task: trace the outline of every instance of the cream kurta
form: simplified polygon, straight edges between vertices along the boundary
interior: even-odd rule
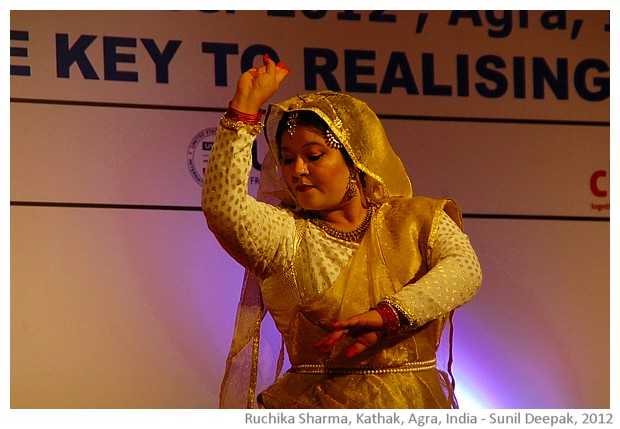
[[[402,364],[411,361],[424,362],[432,360],[447,314],[474,297],[481,283],[481,269],[467,237],[434,200],[423,200],[424,207],[440,207],[429,213],[420,263],[425,267],[412,271],[417,277],[411,277],[394,287],[383,288],[375,287],[375,294],[392,291],[387,295],[369,297],[359,300],[362,307],[348,305],[345,310],[324,313],[312,320],[306,320],[314,304],[329,298],[333,285],[343,283],[339,279],[356,253],[360,244],[341,241],[332,237],[291,211],[259,202],[246,193],[251,165],[251,147],[255,137],[247,127],[236,131],[220,127],[205,174],[202,202],[209,226],[225,250],[240,263],[264,282],[262,289],[265,302],[286,342],[292,365],[321,364],[340,366],[378,364]],[[452,405],[446,395],[438,400],[436,392],[428,398],[421,391],[425,385],[431,390],[446,389],[444,376],[432,370],[384,375],[368,374],[337,377],[311,374],[288,373],[262,396],[266,406],[283,407],[347,407],[362,408],[365,403],[374,408],[421,407],[446,407]],[[349,363],[337,355],[325,356],[310,348],[313,342],[328,334],[328,327],[320,325],[337,319],[319,321],[324,317],[349,317],[348,311],[364,311],[384,298],[403,312],[413,327],[420,327],[417,335],[403,334],[419,349],[422,336],[428,344],[428,350],[416,354],[400,353],[396,359],[394,351],[408,342],[391,344],[389,350],[373,356],[367,354]],[[279,277],[288,276],[293,266],[295,280],[288,289],[280,283]],[[389,210],[387,206],[380,209],[376,217],[380,219]],[[354,390],[348,394],[332,394],[334,390]],[[413,398],[408,402],[394,399],[404,395]],[[399,388],[380,389],[385,384]],[[368,395],[376,399],[370,402]]]

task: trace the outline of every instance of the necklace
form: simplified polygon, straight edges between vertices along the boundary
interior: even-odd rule
[[[354,230],[347,232],[342,231],[335,228],[325,221],[318,218],[313,218],[309,220],[316,226],[332,237],[345,241],[360,243],[363,237],[370,224],[373,215],[376,209],[375,205],[370,205],[366,211],[366,215],[361,224]]]

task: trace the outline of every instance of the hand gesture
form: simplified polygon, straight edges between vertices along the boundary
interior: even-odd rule
[[[241,112],[245,113],[254,114],[258,112],[263,104],[276,92],[280,84],[288,75],[290,71],[286,65],[282,61],[277,64],[270,58],[266,53],[263,57],[263,67],[255,67],[243,73],[238,80],[236,87],[236,91],[231,102],[231,107]]]
[[[372,346],[376,344],[383,334],[383,321],[379,313],[374,309],[347,319],[331,323],[331,327],[335,330],[326,338],[313,346],[325,353],[330,353],[336,343],[346,336],[354,338],[355,342],[344,350],[345,357],[350,358],[358,355]]]

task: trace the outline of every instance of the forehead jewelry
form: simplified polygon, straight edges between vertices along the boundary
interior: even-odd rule
[[[292,112],[289,116],[287,120],[287,132],[290,136],[292,138],[296,130],[296,120],[297,122],[298,113],[296,112]]]
[[[338,139],[332,132],[331,130],[327,129],[324,134],[324,137],[328,146],[329,147],[333,149],[338,149],[339,150],[343,148],[342,144]]]

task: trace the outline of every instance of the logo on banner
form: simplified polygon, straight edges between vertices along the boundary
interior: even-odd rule
[[[590,190],[593,196],[599,199],[595,202],[591,203],[591,208],[600,212],[603,211],[610,211],[610,203],[600,200],[609,197],[609,185],[608,174],[607,170],[597,170],[591,175],[590,180]]]
[[[187,151],[187,165],[189,172],[194,180],[198,185],[202,186],[204,178],[204,172],[211,153],[212,148],[217,132],[217,127],[209,127],[200,131],[191,139]],[[258,188],[261,165],[258,160],[259,158],[259,142],[261,147],[267,145],[259,137],[254,143],[252,149],[252,168],[249,179],[249,192],[254,196]]]
[[[187,166],[190,173],[193,178],[198,184],[202,186],[206,164],[209,158],[217,130],[217,127],[209,127],[198,132],[191,140],[187,150]]]

